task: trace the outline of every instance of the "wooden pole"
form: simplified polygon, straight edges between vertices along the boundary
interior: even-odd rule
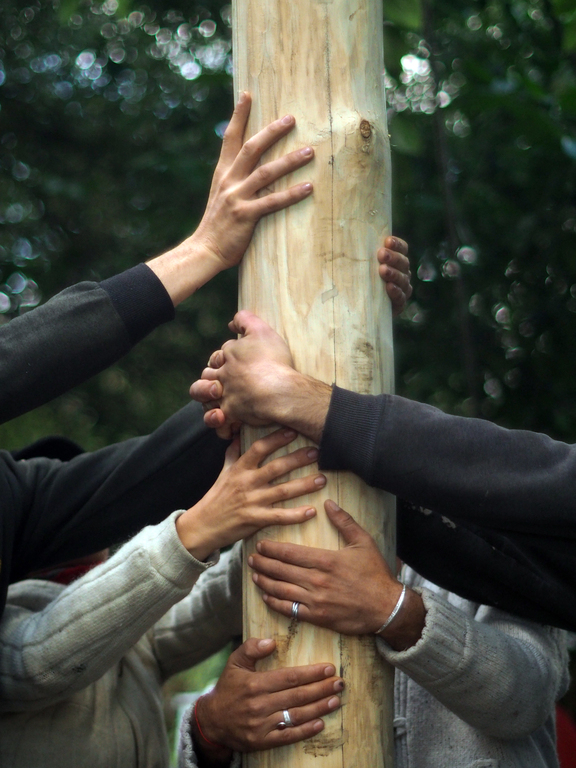
[[[383,79],[382,0],[236,0],[233,8],[235,90],[249,90],[254,97],[248,135],[288,112],[296,117],[297,129],[271,153],[268,159],[298,147],[313,145],[317,156],[312,164],[286,180],[289,185],[310,178],[314,183],[314,195],[299,205],[261,221],[242,267],[240,277],[240,307],[254,311],[287,339],[298,369],[321,380],[363,393],[382,393],[393,389],[391,314],[386,294],[377,273],[376,250],[390,231],[390,162]],[[278,648],[267,666],[294,666],[331,660],[347,682],[342,709],[325,718],[326,729],[313,739],[291,746],[245,756],[247,768],[276,768],[283,766],[326,768],[393,768],[393,674],[376,653],[374,637],[347,637],[303,623],[292,622],[268,610],[245,569],[244,586],[244,636],[275,637]],[[332,497],[375,537],[392,566],[395,553],[394,499],[369,488],[348,472],[330,475],[326,490],[298,503],[313,503],[319,511],[318,518],[299,527],[269,529],[259,535],[325,548],[337,548],[342,545],[325,515],[322,500]],[[247,429],[243,438],[250,444],[261,432]],[[256,542],[255,538],[246,544],[245,563]]]

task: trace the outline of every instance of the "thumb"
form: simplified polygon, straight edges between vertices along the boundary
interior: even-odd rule
[[[348,513],[331,500],[326,500],[324,505],[327,515],[334,526],[342,536],[347,545],[351,545],[359,543],[365,532]]]
[[[274,640],[270,639],[249,638],[231,654],[230,661],[236,666],[254,672],[255,668],[256,662],[270,655],[276,649],[276,644]]]

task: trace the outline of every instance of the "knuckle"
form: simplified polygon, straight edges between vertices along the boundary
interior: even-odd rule
[[[252,699],[247,702],[246,707],[246,714],[251,722],[255,722],[261,715],[262,708],[260,703],[258,699]]]
[[[291,687],[295,687],[298,685],[299,681],[297,672],[294,670],[288,670],[286,676],[286,681],[287,685]]]
[[[230,206],[230,215],[233,220],[233,223],[238,224],[242,223],[246,218],[244,206],[240,204],[236,198]]]
[[[253,731],[249,730],[245,734],[245,738],[246,744],[249,750],[253,751],[257,748],[258,742],[258,737]]]
[[[261,186],[266,186],[272,179],[273,175],[269,166],[265,165],[259,168],[256,173],[257,181],[263,185]]]
[[[259,686],[257,681],[252,678],[245,683],[245,689],[248,697],[254,697],[259,694]]]
[[[255,154],[256,144],[252,138],[244,143],[240,151],[240,154],[243,159],[249,159]]]
[[[266,440],[262,439],[263,440],[258,440],[253,443],[249,451],[253,458],[258,459],[259,463],[268,455],[269,451]]]
[[[283,483],[275,486],[275,493],[279,501],[284,501],[290,499],[290,492],[287,484]]]
[[[307,694],[305,690],[301,688],[294,691],[294,699],[295,703],[294,706],[299,707],[307,704],[308,698]],[[296,717],[292,717],[293,721],[295,721]]]
[[[266,196],[259,199],[259,203],[260,211],[262,215],[266,215],[275,211],[277,207],[276,204],[276,195],[270,194]]]

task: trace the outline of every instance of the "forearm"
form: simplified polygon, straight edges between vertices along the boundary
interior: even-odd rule
[[[0,630],[0,708],[4,711],[16,711],[44,707],[97,680],[126,653],[153,624],[175,603],[184,597],[207,565],[195,561],[183,547],[176,534],[173,515],[159,525],[142,531],[113,557],[62,591],[59,596],[39,611],[26,609],[26,605],[39,587],[36,581],[23,582],[12,587]]]
[[[562,632],[518,620],[494,609],[479,608],[476,615],[466,613],[427,590],[423,590],[423,599],[427,611],[425,628],[418,643],[404,652],[393,651],[384,643],[379,643],[379,650],[389,662],[409,676],[465,722],[484,733],[499,738],[520,738],[531,733],[545,721],[566,684],[566,658]]]
[[[507,430],[482,420],[446,415],[437,409],[395,396],[364,396],[335,389],[320,446],[320,468],[325,469],[344,469],[353,471],[370,484],[384,489],[416,504],[453,516],[496,527],[522,530],[541,529],[542,514],[545,509],[548,531],[557,535],[574,534],[574,498],[576,494],[576,448],[553,440],[544,435],[518,430]]]
[[[169,610],[154,626],[154,651],[162,672],[164,679],[199,663],[222,648],[234,638],[242,635],[242,578],[241,543],[237,543],[234,548],[222,556],[219,563],[202,574],[189,594]]]

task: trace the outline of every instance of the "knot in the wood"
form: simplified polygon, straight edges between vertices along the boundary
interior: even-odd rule
[[[369,121],[365,119],[363,119],[360,124],[360,131],[363,138],[367,139],[371,137],[372,133],[372,127]]]

